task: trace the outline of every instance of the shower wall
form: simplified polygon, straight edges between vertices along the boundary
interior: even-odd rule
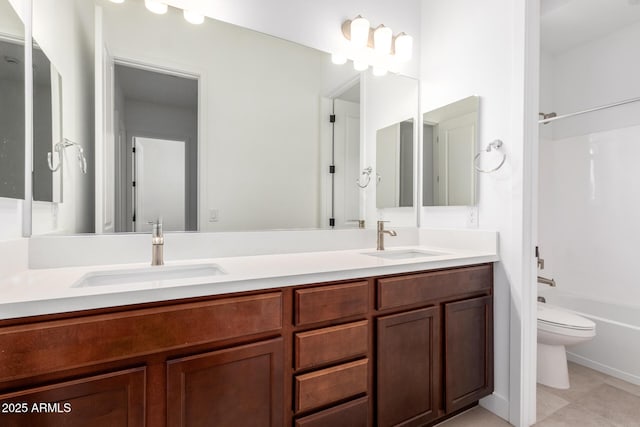
[[[598,299],[620,303],[640,305],[640,280],[634,268],[640,254],[640,169],[640,101],[543,125],[540,130],[539,230],[539,245],[547,266],[541,275],[555,278],[559,288]],[[640,96],[640,59],[637,42],[640,38],[640,22],[561,53],[543,55],[541,63],[541,112],[555,111],[560,115]]]

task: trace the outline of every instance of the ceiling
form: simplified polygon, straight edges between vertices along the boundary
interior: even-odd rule
[[[568,50],[586,42],[598,39],[629,25],[640,22],[640,0],[541,0],[541,50],[554,54]]]
[[[197,109],[198,91],[198,80],[186,78],[116,64],[115,69],[117,82],[128,100],[138,101],[158,104],[180,108]]]

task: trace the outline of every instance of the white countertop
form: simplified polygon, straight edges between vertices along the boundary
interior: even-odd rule
[[[146,268],[148,263],[42,269],[31,269],[0,280],[0,319],[5,319],[177,299],[265,289],[322,282],[453,267],[498,261],[498,255],[493,251],[455,249],[426,246],[390,247],[388,252],[409,249],[439,252],[443,254],[415,258],[395,260],[366,255],[366,253],[376,253],[371,248],[348,250],[201,259],[167,262],[167,266],[198,264],[217,264],[226,274],[177,280],[155,281],[88,287],[75,287],[71,286],[86,274],[99,271]]]

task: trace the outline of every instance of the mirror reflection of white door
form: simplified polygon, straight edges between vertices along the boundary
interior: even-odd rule
[[[437,155],[438,160],[437,199],[436,205],[446,205],[450,206],[473,205],[473,198],[475,181],[473,168],[468,167],[473,161],[476,143],[477,114],[474,112],[443,121],[438,124]]]
[[[148,223],[158,218],[162,219],[164,231],[185,231],[185,141],[134,137],[134,192],[133,190],[135,212],[134,231],[143,232],[151,231],[151,227]]]
[[[399,206],[400,193],[399,192],[399,172],[400,168],[399,164],[400,160],[399,156],[400,148],[400,123],[395,124],[378,130],[376,136],[376,208],[387,208]]]
[[[359,209],[359,190],[356,182],[359,176],[360,164],[360,103],[334,99],[334,113],[336,117],[334,146],[336,171],[334,179],[336,183],[334,212],[337,228],[349,224],[353,227],[351,222],[360,218]]]

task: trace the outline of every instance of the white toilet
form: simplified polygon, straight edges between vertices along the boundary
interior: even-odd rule
[[[565,346],[587,341],[596,336],[595,323],[588,319],[555,306],[539,302],[538,306],[537,335],[537,382],[554,388],[569,389],[569,378]]]

